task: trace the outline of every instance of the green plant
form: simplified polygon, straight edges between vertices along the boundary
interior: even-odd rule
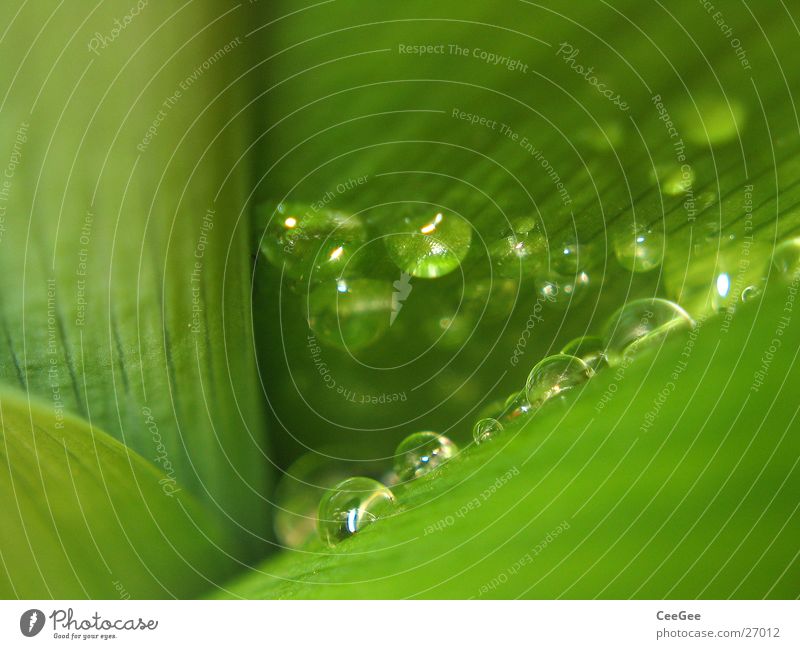
[[[7,597],[317,597],[796,597],[797,576],[797,428],[792,393],[800,331],[786,303],[793,289],[770,271],[766,293],[739,307],[745,289],[759,286],[776,242],[797,232],[800,198],[795,66],[796,20],[784,3],[724,5],[725,31],[700,2],[669,6],[638,2],[358,3],[343,0],[298,10],[285,1],[221,7],[151,3],[112,37],[116,9],[106,6],[84,13],[23,5],[4,39],[2,127],[11,152],[0,194],[0,428],[0,501],[8,515],[0,535],[0,594]],[[408,431],[392,428],[398,415],[445,433],[464,448],[487,403],[518,395],[531,366],[581,336],[601,335],[606,320],[622,303],[657,295],[680,301],[702,326],[658,342],[623,370],[607,368],[535,417],[504,421],[502,433],[396,490],[399,510],[329,550],[316,543],[278,552],[271,538],[272,477],[307,448],[320,448],[346,431],[350,457],[386,459]],[[257,251],[279,257],[284,246],[263,246],[271,211],[255,207],[287,200],[356,215],[378,231],[413,202],[455,215],[457,254],[425,266],[405,257],[420,250],[406,232],[376,246],[355,229],[327,249],[329,264],[294,265],[289,283]],[[365,245],[354,282],[398,282],[399,304],[388,290],[370,302],[376,324],[353,329],[355,360],[332,344],[337,306],[324,287],[303,286],[317,268],[338,276],[350,258],[335,251],[353,243]],[[357,364],[401,364],[419,355],[419,365],[376,378]],[[473,320],[450,304],[451,295],[486,308]],[[526,247],[526,281],[513,281],[520,239]],[[317,335],[304,326],[306,288],[312,296]],[[504,278],[487,284],[485,261],[499,264]],[[334,367],[334,388],[319,382],[322,365]],[[558,253],[543,273],[542,241]],[[409,400],[415,377],[432,377]],[[403,344],[374,345],[378,333]],[[431,337],[437,352],[422,355]]]

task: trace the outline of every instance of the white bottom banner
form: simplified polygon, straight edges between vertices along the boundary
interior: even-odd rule
[[[125,601],[0,601],[0,647],[85,646],[99,643],[117,647],[184,647],[195,640],[202,646],[238,646],[352,648],[356,647],[407,648],[417,644],[427,648],[438,642],[447,647],[545,646],[628,647],[670,646],[771,647],[799,647],[800,605],[795,601],[390,601],[324,601],[314,602],[265,601]]]

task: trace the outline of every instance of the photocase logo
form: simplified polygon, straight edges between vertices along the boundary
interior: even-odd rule
[[[20,621],[20,629],[23,635],[27,637],[32,637],[37,635],[42,629],[45,623],[45,615],[41,610],[35,609],[30,609],[22,614]]]
[[[390,317],[390,326],[393,324],[403,306],[403,303],[408,297],[413,288],[410,282],[410,274],[402,272],[400,279],[393,282],[394,291],[392,297],[392,307]]]

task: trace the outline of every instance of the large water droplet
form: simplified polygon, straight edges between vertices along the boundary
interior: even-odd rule
[[[476,444],[481,444],[495,438],[498,434],[502,432],[504,428],[501,422],[493,418],[484,418],[477,421],[473,428],[473,438]]]
[[[577,357],[584,361],[594,373],[595,372],[609,365],[605,354],[605,346],[603,340],[598,336],[584,336],[571,340],[561,351],[562,354]]]
[[[614,236],[614,253],[621,266],[633,272],[646,272],[658,267],[662,262],[664,255],[664,247],[665,241],[663,231],[660,225],[646,226],[639,224],[631,224],[620,229]]]
[[[608,322],[603,336],[607,355],[610,363],[615,366],[625,357],[638,353],[642,348],[659,342],[671,332],[689,330],[694,326],[694,322],[686,311],[676,304],[662,298],[646,298],[633,301],[625,305],[612,315]]]
[[[381,517],[391,513],[395,504],[395,499],[391,491],[378,481],[363,477],[352,477],[339,483],[327,492],[320,503],[318,517],[318,531],[321,539],[330,547],[358,532]]]
[[[401,217],[387,224],[385,242],[390,257],[400,269],[416,277],[433,278],[445,275],[457,269],[467,254],[471,245],[472,227],[468,222],[458,215],[444,211],[425,210],[412,215]]]
[[[374,280],[357,278],[350,280],[341,279],[316,287],[309,296],[309,325],[321,341],[344,349],[357,350],[375,343],[388,329],[392,311],[392,289],[390,283]]]
[[[294,548],[301,546],[313,535],[316,527],[318,505],[325,491],[346,477],[334,465],[315,455],[310,454],[299,459],[281,479],[276,487],[275,498],[276,509],[274,519],[274,528],[278,539],[283,545]]]
[[[579,358],[564,354],[558,354],[547,357],[535,365],[528,377],[525,390],[528,402],[532,404],[538,404],[563,395],[586,381],[591,375],[591,369]]]
[[[410,480],[427,474],[434,470],[455,455],[458,451],[458,447],[448,438],[433,432],[420,432],[409,435],[401,442],[395,451],[394,469],[398,477],[402,481]]]
[[[282,477],[276,486],[274,498],[275,502],[274,527],[277,538],[285,546],[294,548],[299,547],[315,534],[318,508],[321,499],[330,488],[352,475],[354,468],[379,476],[383,469],[377,463],[340,461],[314,453],[307,453],[294,462]]]
[[[272,209],[268,203],[258,209],[264,211],[273,210],[261,243],[261,250],[269,262],[276,267],[284,269],[285,274],[294,280],[319,282],[337,278],[359,248],[366,241],[366,231],[359,218],[339,212],[325,209],[316,211],[308,205],[281,203]]]

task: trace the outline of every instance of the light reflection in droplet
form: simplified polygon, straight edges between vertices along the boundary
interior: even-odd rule
[[[730,279],[727,273],[722,273],[717,277],[716,284],[716,289],[719,296],[724,298],[728,295],[730,288]]]

